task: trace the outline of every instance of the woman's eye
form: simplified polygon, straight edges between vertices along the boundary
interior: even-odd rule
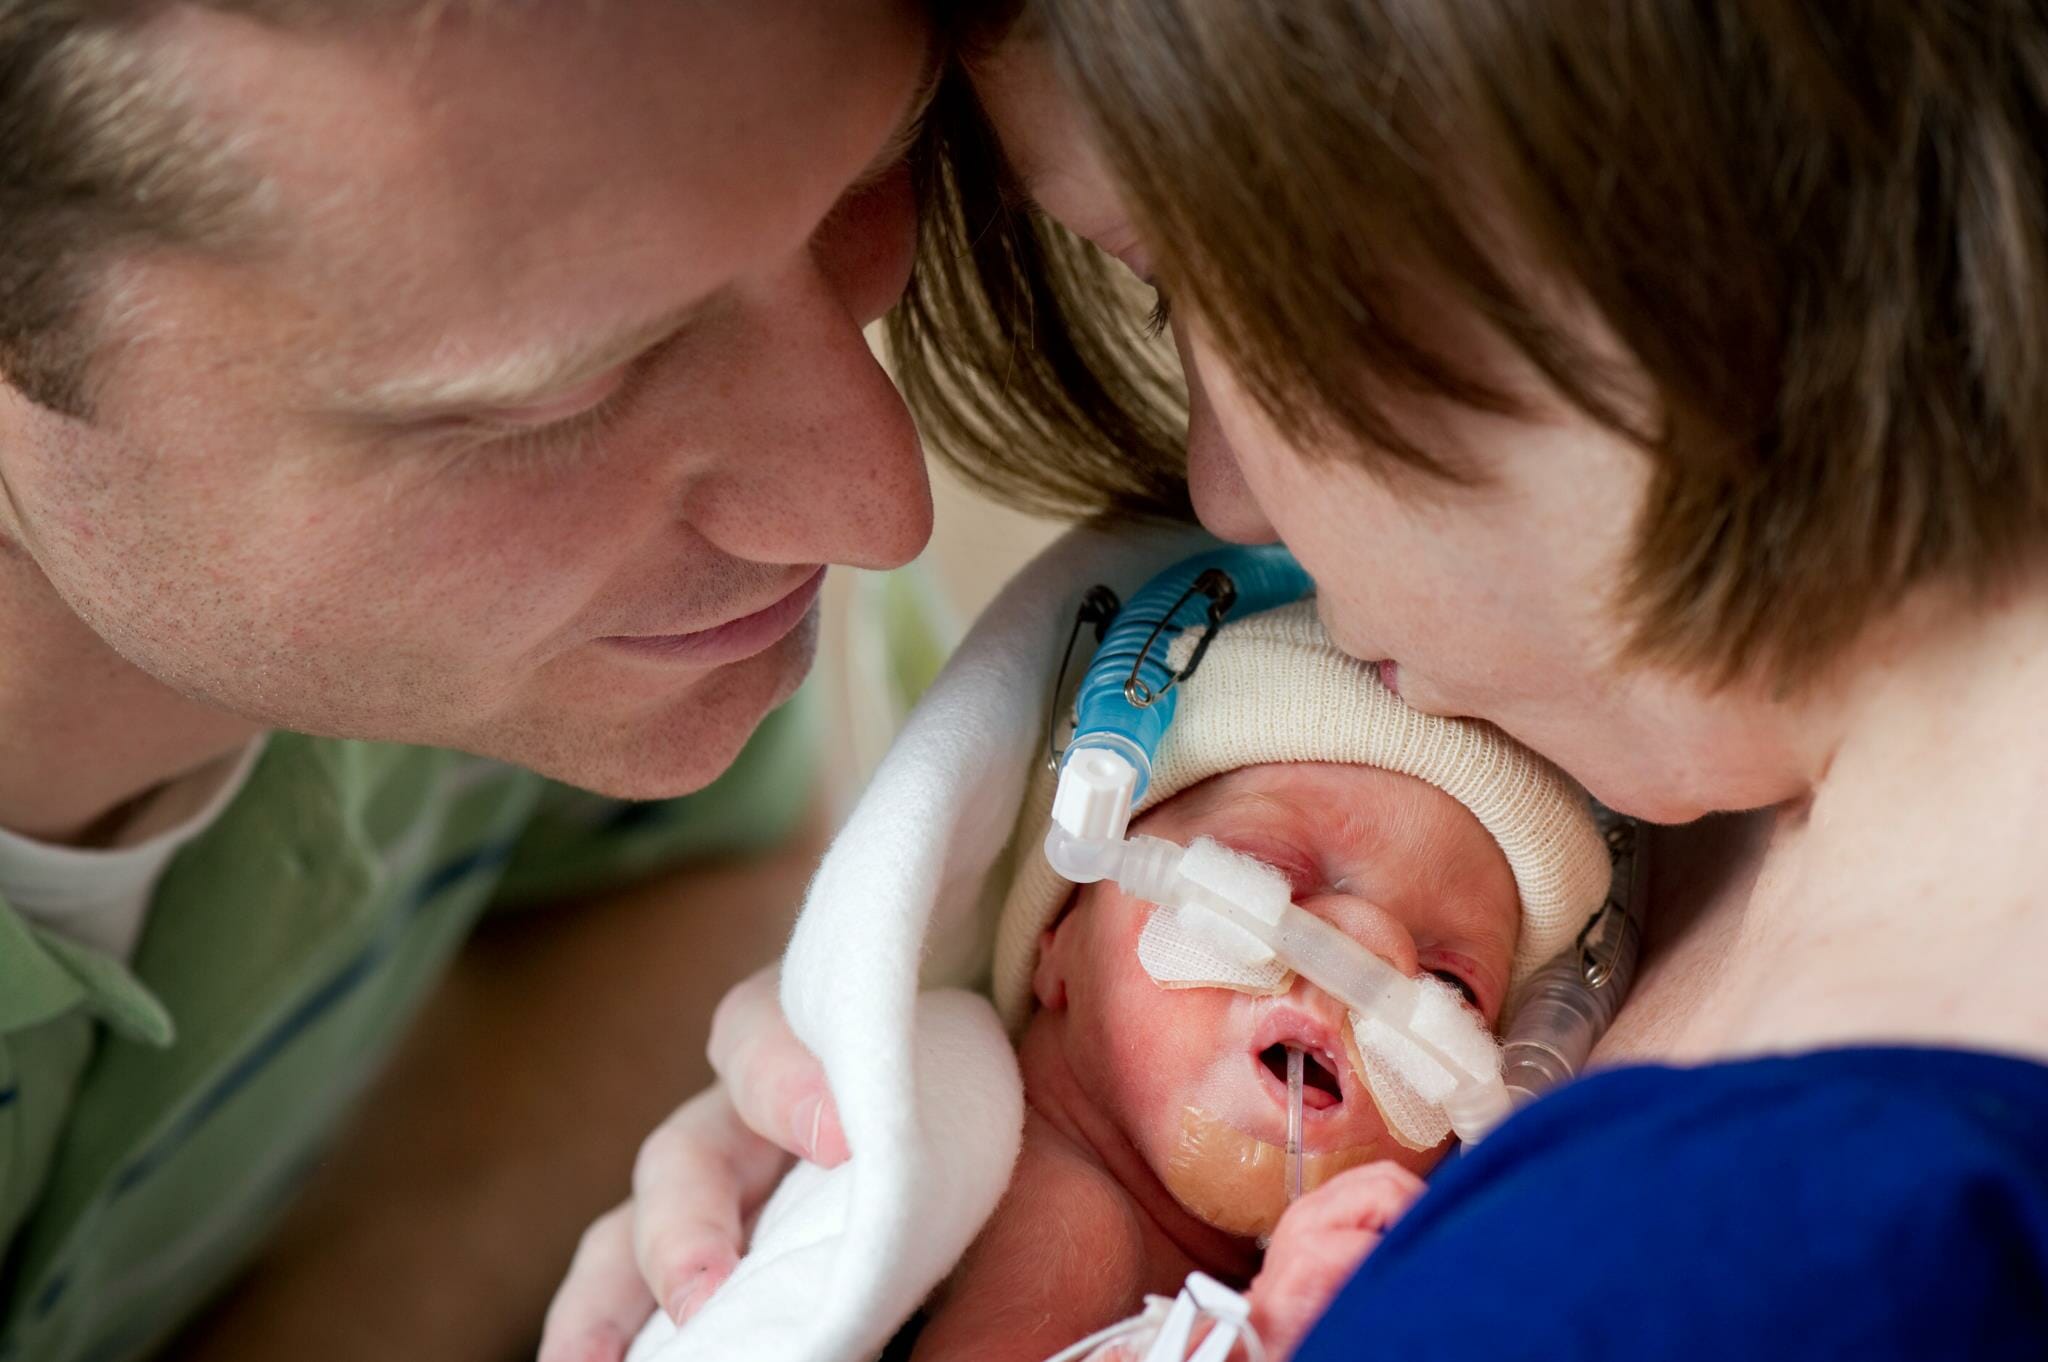
[[[1162,335],[1170,327],[1172,314],[1170,301],[1165,292],[1154,285],[1155,295],[1155,303],[1145,323],[1145,333],[1148,338]]]
[[[1466,1002],[1475,1008],[1480,1006],[1475,990],[1460,976],[1450,969],[1429,969],[1428,973],[1448,984],[1458,991],[1464,998]]]

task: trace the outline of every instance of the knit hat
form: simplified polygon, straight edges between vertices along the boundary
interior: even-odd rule
[[[1555,767],[1484,722],[1419,714],[1384,686],[1373,666],[1344,654],[1328,639],[1309,600],[1226,623],[1193,676],[1180,683],[1177,709],[1136,814],[1218,774],[1253,765],[1300,762],[1353,763],[1410,775],[1442,790],[1470,810],[1502,849],[1517,885],[1522,917],[1512,965],[1511,989],[1568,945],[1606,897],[1611,865],[1584,793]],[[1011,845],[1014,874],[1003,900],[994,951],[993,993],[1000,1015],[1014,1031],[1030,1013],[1031,981],[1041,935],[1053,922],[1075,888],[1051,868],[1040,848],[1050,821],[1056,777],[1041,769],[1026,796]],[[1193,630],[1178,639],[1169,661],[1178,669],[1196,636]]]

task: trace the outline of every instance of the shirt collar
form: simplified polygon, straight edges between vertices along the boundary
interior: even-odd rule
[[[158,1047],[168,1046],[176,1035],[171,1016],[160,1000],[122,963],[105,954],[37,926],[0,899],[0,1036],[44,1023],[81,1006],[127,1038]]]

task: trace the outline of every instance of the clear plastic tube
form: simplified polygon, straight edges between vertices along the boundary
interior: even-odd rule
[[[1615,863],[1607,913],[1613,915],[1611,925],[1590,957],[1588,943],[1575,943],[1529,978],[1515,1000],[1513,1021],[1503,1045],[1504,1080],[1511,1100],[1517,1107],[1578,1075],[1630,991],[1638,959],[1647,864],[1640,828],[1603,810],[1606,835]],[[1597,969],[1599,981],[1589,978],[1589,968]]]
[[[1303,1137],[1305,1056],[1302,1050],[1293,1046],[1287,1046],[1288,1087],[1287,1164],[1287,1200],[1290,1205],[1299,1200],[1303,1192]]]

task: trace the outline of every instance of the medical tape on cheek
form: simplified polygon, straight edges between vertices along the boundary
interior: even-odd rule
[[[1371,1095],[1393,1136],[1410,1149],[1427,1150],[1441,1144],[1453,1131],[1443,1105],[1465,1077],[1499,1073],[1501,1061],[1499,1044],[1454,988],[1437,978],[1419,978],[1416,1000],[1404,1032],[1375,1018],[1352,1018],[1357,1061]],[[1416,1041],[1416,1036],[1465,1073],[1459,1074]]]
[[[1292,987],[1293,971],[1266,951],[1264,960],[1248,958],[1248,953],[1216,938],[1219,930],[1253,940],[1249,935],[1205,910],[1163,906],[1154,910],[1141,934],[1137,949],[1141,965],[1154,982],[1169,988],[1219,987],[1252,994],[1277,995]]]
[[[1148,919],[1138,945],[1139,962],[1156,983],[1172,988],[1217,987],[1254,994],[1277,995],[1291,987],[1294,971],[1276,958],[1272,949],[1252,933],[1205,909],[1182,905],[1161,905]],[[1287,879],[1271,867],[1205,837],[1189,844],[1177,870],[1182,878],[1224,896],[1265,921],[1276,922],[1292,900]]]
[[[1284,993],[1294,982],[1294,972],[1274,958],[1271,946],[1214,912],[1182,903],[1166,903],[1154,911],[1139,939],[1139,962],[1153,981],[1171,989],[1236,989],[1241,993]],[[1233,901],[1266,922],[1278,922],[1292,896],[1285,878],[1271,866],[1228,848],[1213,838],[1196,838],[1180,858],[1180,877]]]
[[[1267,924],[1277,924],[1292,902],[1292,889],[1286,877],[1276,869],[1248,855],[1231,850],[1211,838],[1199,837],[1188,845],[1178,868],[1181,877],[1226,899]],[[1247,932],[1242,935],[1266,954],[1272,953]]]
[[[1357,1047],[1357,1061],[1369,1093],[1391,1134],[1402,1146],[1419,1151],[1434,1148],[1450,1133],[1450,1124],[1441,1104],[1452,1088],[1448,1073],[1408,1037],[1375,1018],[1360,1019],[1353,1015],[1353,1034]]]

